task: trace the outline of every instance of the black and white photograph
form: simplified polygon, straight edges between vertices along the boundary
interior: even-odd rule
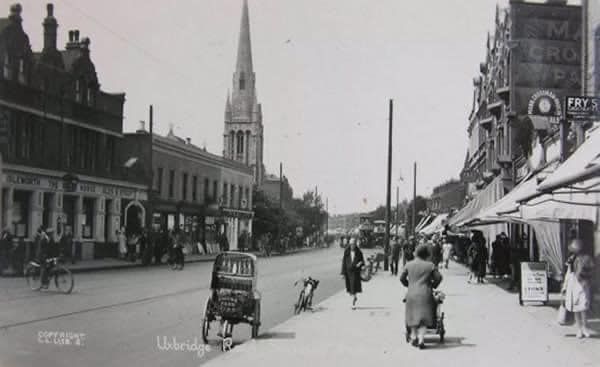
[[[600,367],[600,0],[0,0],[0,367],[98,367],[249,366]]]

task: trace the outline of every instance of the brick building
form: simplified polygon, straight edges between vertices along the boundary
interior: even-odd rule
[[[431,196],[427,201],[427,207],[429,211],[439,214],[442,213],[449,213],[452,209],[456,210],[462,207],[464,203],[466,191],[466,187],[464,183],[458,180],[451,180],[434,188]]]
[[[78,30],[70,31],[65,49],[57,49],[57,22],[52,4],[48,4],[46,17],[43,22],[44,43],[42,52],[34,52],[31,48],[28,36],[22,28],[21,6],[17,4],[10,7],[8,18],[0,18],[0,59],[2,66],[0,77],[0,127],[8,132],[7,144],[2,146],[3,165],[2,184],[2,225],[10,228],[17,237],[26,241],[31,241],[37,228],[41,226],[56,228],[59,236],[66,231],[72,231],[75,240],[82,243],[80,256],[85,259],[115,254],[116,247],[107,243],[116,242],[115,230],[121,227],[129,209],[137,227],[143,227],[144,203],[147,198],[147,186],[124,168],[121,150],[123,139],[123,107],[126,95],[108,93],[100,89],[100,85],[91,56],[89,38],[80,38]]]

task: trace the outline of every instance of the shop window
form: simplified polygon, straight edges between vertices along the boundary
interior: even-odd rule
[[[187,173],[183,173],[182,176],[182,194],[181,196],[183,201],[187,200],[188,182],[188,175]]]
[[[94,209],[94,203],[95,199],[89,198],[83,198],[83,214],[82,220],[83,218],[82,227],[82,238],[92,238],[93,236]]]
[[[70,233],[75,233],[74,230],[75,217],[76,197],[69,195],[63,195],[63,207],[65,231],[70,231]]]
[[[108,136],[107,134],[106,138],[105,153],[105,157],[106,161],[105,166],[107,172],[112,172],[114,163],[115,155],[115,138],[112,136]]]
[[[18,190],[14,190],[13,205],[13,224],[14,222],[13,232],[16,237],[27,237],[29,231],[28,226],[29,219],[30,207],[31,192]]]
[[[193,176],[192,181],[192,199],[193,201],[197,201],[197,189],[198,183],[197,176]]]
[[[174,170],[170,170],[169,175],[169,188],[168,190],[169,198],[173,198],[174,196],[174,186],[175,176],[175,172]]]

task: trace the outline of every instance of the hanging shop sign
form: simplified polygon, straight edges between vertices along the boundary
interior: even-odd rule
[[[527,111],[529,115],[542,116],[549,117],[552,122],[558,123],[560,118],[562,115],[562,108],[560,100],[554,92],[545,89],[536,92],[530,98]]]
[[[600,98],[596,97],[576,96],[569,96],[565,98],[566,119],[571,120],[596,120],[600,119]]]
[[[548,302],[548,266],[546,262],[522,262],[521,267],[520,303],[521,305],[525,302],[540,302],[544,303]]]

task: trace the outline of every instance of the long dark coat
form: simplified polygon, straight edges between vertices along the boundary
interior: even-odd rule
[[[362,291],[361,276],[360,278],[361,267],[365,264],[363,254],[361,250],[357,247],[355,250],[354,261],[352,261],[350,253],[352,248],[349,245],[345,250],[343,255],[341,273],[344,276],[345,280],[346,289],[349,294],[361,293]]]
[[[430,326],[433,325],[435,315],[434,313],[436,305],[433,296],[433,289],[437,287],[442,281],[442,277],[432,262],[426,261],[419,258],[416,258],[405,265],[400,277],[402,284],[408,288],[406,295],[406,303],[405,320],[408,327]]]

